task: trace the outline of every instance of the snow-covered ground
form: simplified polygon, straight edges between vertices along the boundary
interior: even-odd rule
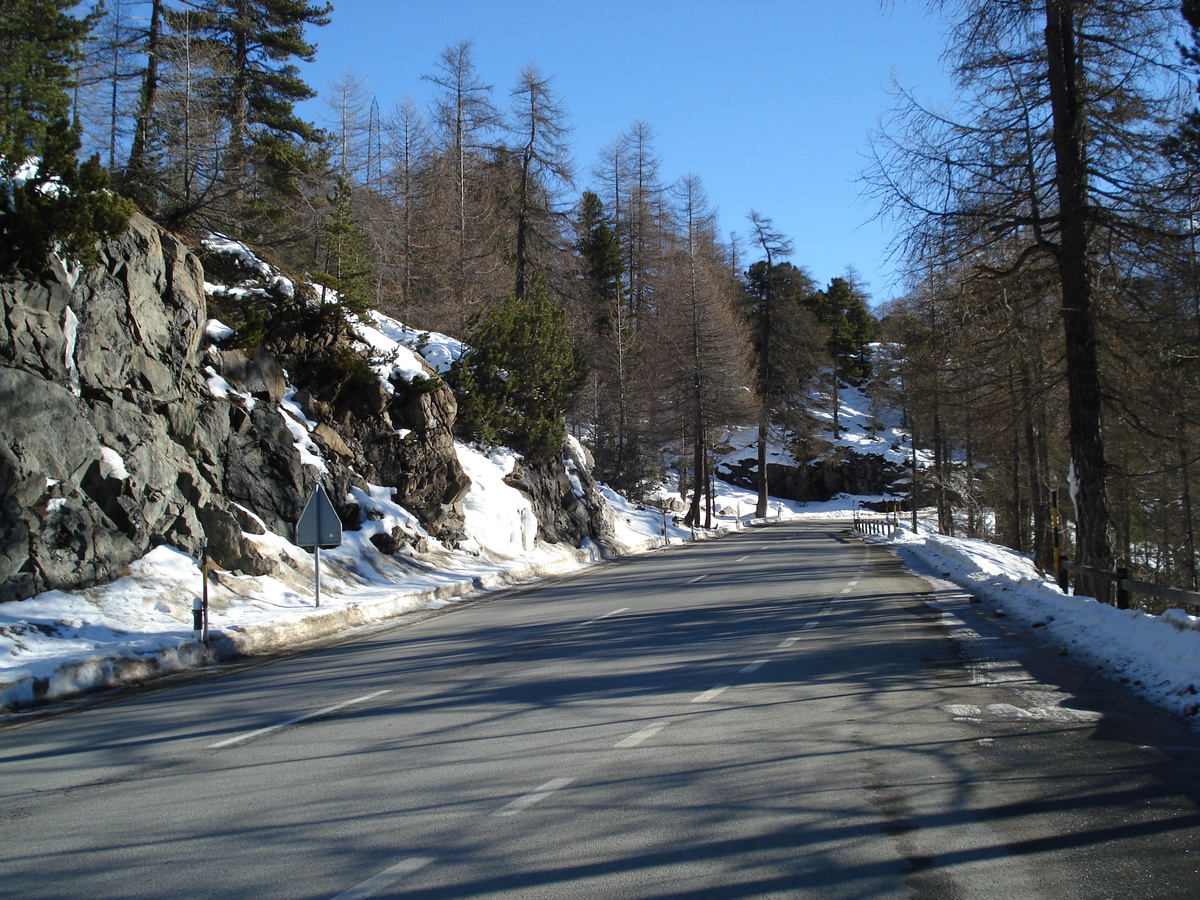
[[[948,537],[930,532],[915,534],[905,526],[892,540],[873,539],[888,544],[918,573],[934,580],[945,579],[963,588],[992,609],[1027,628],[1108,677],[1125,683],[1154,703],[1187,717],[1196,716],[1200,709],[1200,619],[1176,608],[1155,617],[1139,610],[1121,610],[1087,597],[1064,595],[1053,579],[1043,576],[1028,557],[984,541]],[[944,623],[953,630],[962,624],[947,610]]]

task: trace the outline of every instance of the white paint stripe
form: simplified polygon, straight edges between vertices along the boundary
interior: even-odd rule
[[[664,722],[656,722],[625,738],[614,745],[614,748],[627,748],[637,746],[658,733],[665,728],[668,723]]]
[[[708,577],[708,573],[696,577],[692,579],[687,582],[688,585],[694,584],[702,580],[707,577]]]
[[[778,646],[784,649],[789,648],[795,645],[800,639],[797,637],[790,637],[781,642]]]
[[[815,620],[803,624],[801,631],[808,631],[816,628],[819,624],[819,622]]]
[[[629,610],[629,608],[621,608],[582,623],[578,623],[572,627],[579,628],[586,627],[606,619],[620,614]]]
[[[544,799],[559,790],[572,783],[574,779],[566,778],[559,778],[546,783],[534,791],[515,800],[493,813],[492,816],[513,816]]]
[[[349,706],[367,701],[390,692],[392,689],[383,689],[370,694],[355,698],[269,726],[208,745],[207,749],[219,749],[243,742],[268,733],[294,725],[307,720],[334,713]]]
[[[729,685],[721,685],[710,689],[698,695],[691,700],[692,703],[701,703],[708,702],[714,699],[729,688]]]
[[[332,900],[361,900],[372,897],[393,886],[404,878],[434,861],[431,857],[411,857],[385,870],[347,891],[337,895]]]
[[[742,668],[739,672],[739,674],[751,674],[759,670],[762,666],[766,664],[767,660],[757,660]]]
[[[736,563],[741,563],[746,561],[751,557],[747,556],[743,556],[737,560],[736,559]]]

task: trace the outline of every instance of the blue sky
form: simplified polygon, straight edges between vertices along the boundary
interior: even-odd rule
[[[496,104],[505,106],[520,67],[533,60],[550,77],[570,115],[579,191],[589,186],[599,151],[640,118],[653,125],[665,182],[691,172],[699,176],[720,216],[722,233],[748,233],[746,214],[754,208],[795,241],[794,263],[806,267],[822,285],[853,264],[865,279],[876,304],[903,292],[885,255],[891,236],[873,216],[877,208],[862,196],[856,177],[863,167],[868,136],[891,101],[888,91],[893,73],[902,84],[933,100],[948,96],[940,59],[943,47],[942,24],[920,0],[689,0],[613,0],[603,3],[556,0],[336,0],[331,24],[312,33],[318,45],[317,61],[302,68],[311,87],[323,93],[347,71],[364,80],[385,114],[407,95],[427,110],[431,86],[423,80],[446,45],[471,38],[478,75],[494,87]]]

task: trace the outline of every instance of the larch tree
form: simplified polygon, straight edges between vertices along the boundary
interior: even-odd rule
[[[767,452],[771,432],[772,402],[779,394],[772,389],[772,351],[777,340],[773,332],[776,301],[774,269],[777,262],[781,261],[793,252],[793,243],[776,229],[771,220],[752,210],[749,214],[753,239],[765,257],[765,268],[756,284],[756,301],[753,308],[753,323],[758,361],[757,384],[760,402],[757,446],[758,484],[756,517],[766,517],[769,496]]]
[[[735,309],[740,287],[727,268],[715,234],[715,217],[697,176],[687,175],[677,184],[677,237],[668,260],[656,324],[661,345],[667,352],[667,387],[679,418],[680,432],[687,435],[690,448],[693,487],[685,525],[711,527],[713,512],[709,451],[714,428],[746,420],[755,407],[747,328]]]
[[[79,72],[73,105],[75,115],[82,125],[84,152],[97,152],[112,176],[117,177],[124,162],[126,147],[130,137],[143,68],[141,58],[144,51],[141,29],[135,27],[131,0],[107,0],[94,8],[101,17],[88,36]]]
[[[573,164],[567,139],[570,133],[565,108],[552,89],[552,81],[532,63],[523,67],[513,90],[510,127],[514,160],[518,170],[516,194],[512,201],[515,230],[513,255],[515,274],[514,292],[518,299],[523,297],[539,265],[544,269],[550,253],[561,243],[561,212],[558,208],[562,192],[573,185]]]
[[[1059,294],[1068,401],[1070,468],[1079,561],[1108,570],[1114,565],[1106,484],[1110,474],[1106,453],[1097,306],[1100,281],[1117,284],[1147,233],[1165,224],[1159,203],[1170,175],[1161,152],[1165,123],[1173,117],[1172,100],[1160,90],[1173,48],[1167,36],[1178,7],[1161,0],[963,0],[941,4],[958,15],[950,55],[959,89],[954,115],[932,112],[902,93],[899,115],[881,133],[867,178],[883,201],[907,226],[907,248],[917,264],[965,264],[979,277],[1005,278],[1045,259],[1053,264]],[[1105,597],[1108,586],[1091,579],[1084,587]]]
[[[488,278],[498,267],[496,214],[490,200],[485,162],[490,158],[501,116],[492,100],[493,87],[480,77],[475,67],[471,40],[463,40],[447,47],[437,61],[434,73],[423,77],[438,89],[433,99],[433,121],[440,158],[433,172],[432,211],[437,216],[429,224],[438,237],[438,254],[447,264],[443,273],[436,273],[441,305],[450,317],[457,313],[460,325],[471,309],[490,294]]]
[[[330,82],[325,98],[325,123],[331,163],[338,175],[356,186],[365,185],[368,180],[367,175],[369,155],[370,111],[372,99],[364,80],[347,69],[342,75]]]
[[[405,316],[414,314],[417,303],[420,274],[429,246],[419,227],[427,189],[425,174],[430,158],[430,139],[422,112],[410,96],[398,103],[385,123],[384,177],[382,190],[389,203],[390,216],[377,242],[384,250],[381,261],[381,274],[385,277],[391,298],[390,307],[393,311],[404,310]]]

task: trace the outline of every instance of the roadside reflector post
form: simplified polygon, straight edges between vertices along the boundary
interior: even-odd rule
[[[194,638],[198,641],[202,641],[204,628],[203,623],[204,617],[203,602],[200,597],[195,597],[192,605]]]
[[[1053,565],[1058,584],[1063,593],[1069,593],[1069,588],[1067,572],[1063,564],[1061,542],[1061,521],[1058,503],[1058,489],[1051,489],[1051,511],[1053,542]]]
[[[202,539],[201,544],[202,560],[201,564],[202,584],[202,628],[202,640],[206,647],[209,646],[209,606],[208,583],[209,560],[207,550],[207,539]]]

